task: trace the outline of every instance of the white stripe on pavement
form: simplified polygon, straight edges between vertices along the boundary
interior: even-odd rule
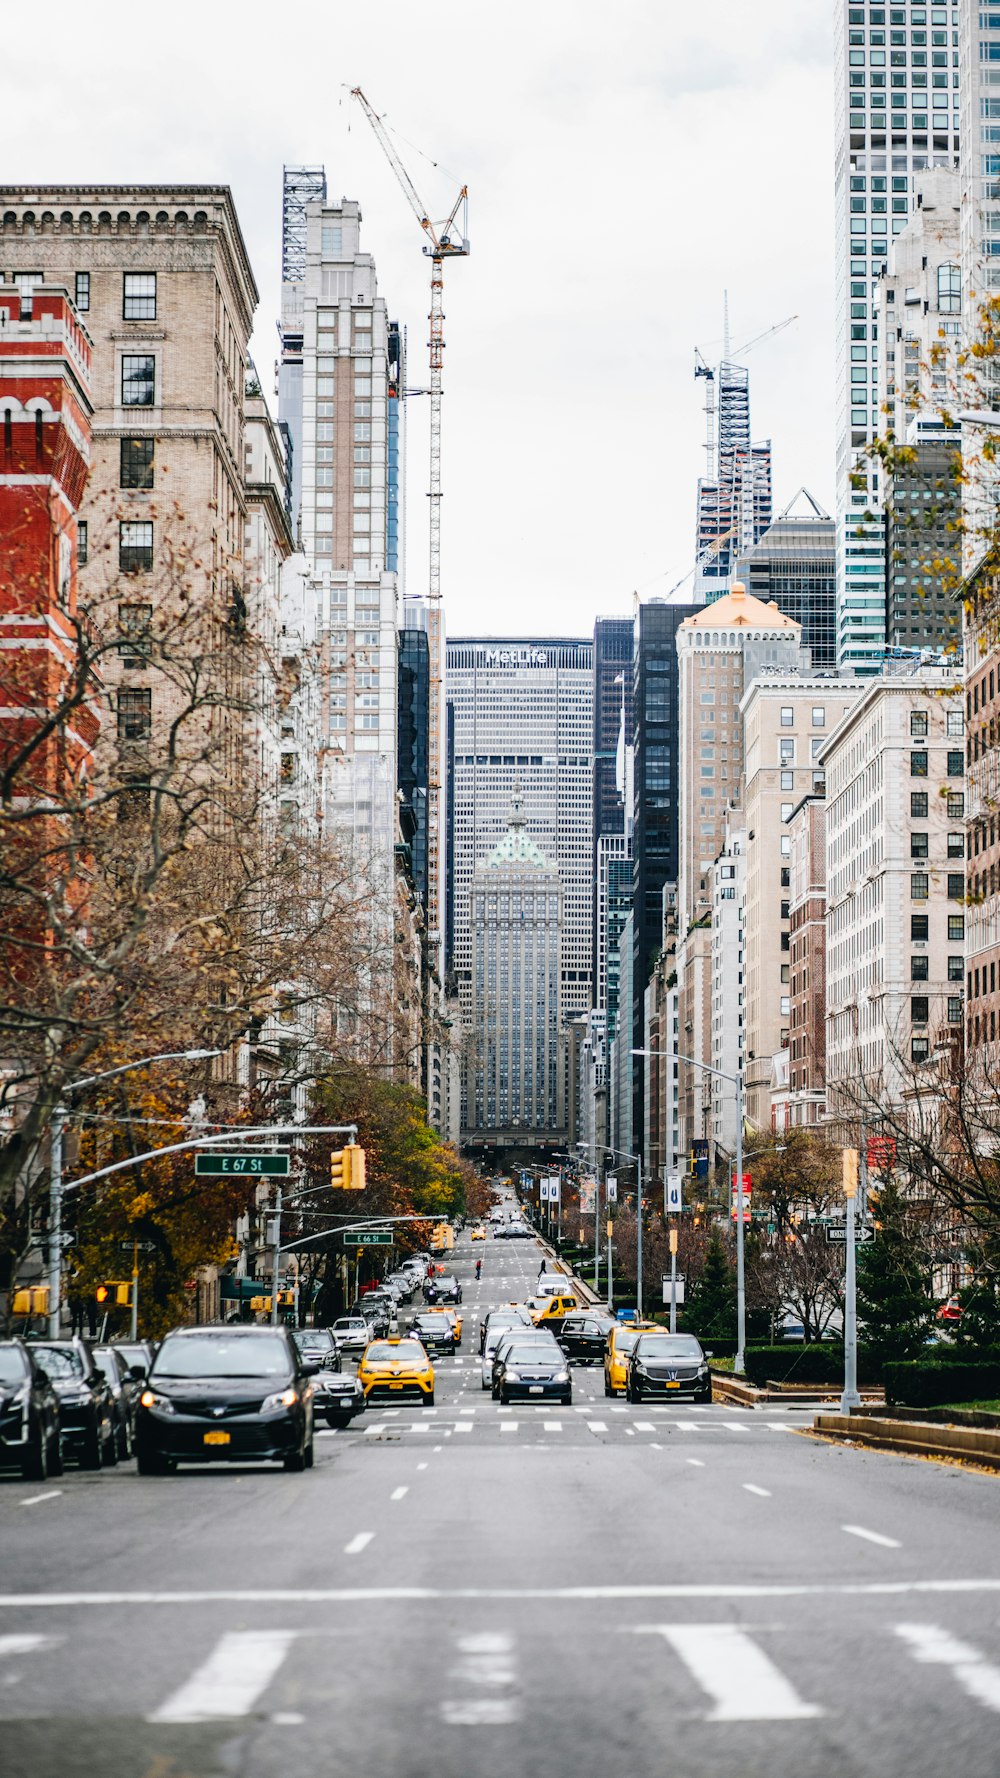
[[[898,1549],[902,1547],[899,1541],[882,1534],[858,1525],[845,1524],[841,1528],[844,1532],[882,1547]]]
[[[908,1644],[915,1660],[922,1662],[946,1665],[950,1667],[956,1680],[971,1698],[995,1711],[1000,1712],[1000,1669],[986,1661],[978,1649],[956,1638],[941,1628],[931,1625],[897,1624],[895,1633]]]
[[[756,1496],[767,1498],[772,1497],[770,1490],[751,1483],[740,1484],[744,1490]]]
[[[606,1423],[602,1421],[591,1421],[584,1422],[592,1433],[604,1432],[608,1429]]]
[[[153,1723],[192,1723],[245,1716],[280,1668],[297,1633],[293,1631],[270,1631],[228,1632],[222,1636],[207,1659],[176,1692],[147,1719]]]
[[[604,1603],[609,1600],[829,1598],[873,1598],[913,1596],[968,1596],[982,1594],[1000,1597],[1000,1577],[976,1578],[952,1577],[926,1580],[831,1583],[794,1582],[756,1583],[742,1581],[698,1583],[656,1583],[530,1588],[499,1587],[347,1586],[337,1588],[241,1589],[24,1593],[0,1593],[0,1611],[82,1608],[95,1609],[212,1604],[275,1606],[283,1604],[313,1605],[423,1601],[539,1601]]]
[[[0,1659],[27,1653],[37,1652],[47,1646],[55,1646],[58,1640],[40,1634],[28,1633],[12,1634],[0,1635]]]
[[[559,1420],[544,1420],[544,1430],[548,1432],[561,1432],[563,1423]]]
[[[403,1499],[408,1492],[408,1486],[402,1485],[393,1490],[390,1496],[390,1501],[398,1501]]]
[[[501,1432],[515,1432],[518,1430],[519,1422],[510,1420],[499,1423]]]
[[[709,1722],[772,1721],[811,1720],[824,1714],[820,1707],[803,1701],[779,1669],[744,1631],[733,1625],[684,1625],[637,1626],[634,1633],[660,1635],[669,1643],[714,1705],[706,1717]]]
[[[361,1553],[372,1540],[375,1534],[371,1532],[362,1532],[355,1535],[344,1547],[344,1553],[350,1555]]]
[[[657,1430],[656,1426],[653,1422],[637,1421],[633,1423],[636,1431],[643,1432],[653,1432]]]

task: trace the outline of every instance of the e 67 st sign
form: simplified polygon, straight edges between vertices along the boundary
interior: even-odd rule
[[[264,1154],[259,1152],[246,1151],[242,1152],[210,1152],[196,1155],[195,1166],[196,1176],[288,1176],[289,1170],[289,1154]]]

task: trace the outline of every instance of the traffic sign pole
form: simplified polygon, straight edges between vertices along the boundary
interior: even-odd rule
[[[843,1154],[843,1178],[847,1212],[846,1227],[846,1265],[844,1321],[844,1385],[839,1412],[848,1416],[862,1403],[857,1388],[856,1281],[855,1254],[855,1209],[858,1186],[859,1160],[858,1150],[844,1149]],[[862,1131],[861,1165],[863,1182],[866,1175],[864,1155],[865,1145]]]

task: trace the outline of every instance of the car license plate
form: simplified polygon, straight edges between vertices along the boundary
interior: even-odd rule
[[[671,1389],[679,1389],[681,1384],[677,1381],[666,1381],[666,1388]]]
[[[529,1385],[529,1393],[543,1393],[543,1385]]]
[[[231,1436],[229,1432],[225,1431],[210,1431],[203,1434],[203,1441],[205,1445],[219,1446],[228,1445],[231,1441]]]
[[[405,1386],[400,1382],[396,1382],[394,1381],[389,1383],[390,1390],[400,1390]]]

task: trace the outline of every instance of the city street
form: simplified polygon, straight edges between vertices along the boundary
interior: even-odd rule
[[[313,1473],[226,1469],[141,1480],[131,1465],[35,1487],[7,1476],[0,1483],[0,1733],[5,1769],[44,1778],[212,1778],[227,1773],[262,1778],[285,1765],[306,1773],[506,1775],[538,1761],[558,1775],[616,1771],[695,1778],[963,1773],[963,1778],[995,1778],[1000,1689],[998,1483],[992,1476],[821,1444],[801,1433],[811,1420],[805,1411],[640,1406],[605,1400],[600,1370],[575,1368],[572,1408],[500,1408],[480,1386],[477,1317],[488,1305],[532,1290],[540,1263],[536,1243],[461,1240],[453,1258],[465,1292],[462,1352],[439,1363],[436,1408],[371,1409],[348,1432],[322,1432]]]

